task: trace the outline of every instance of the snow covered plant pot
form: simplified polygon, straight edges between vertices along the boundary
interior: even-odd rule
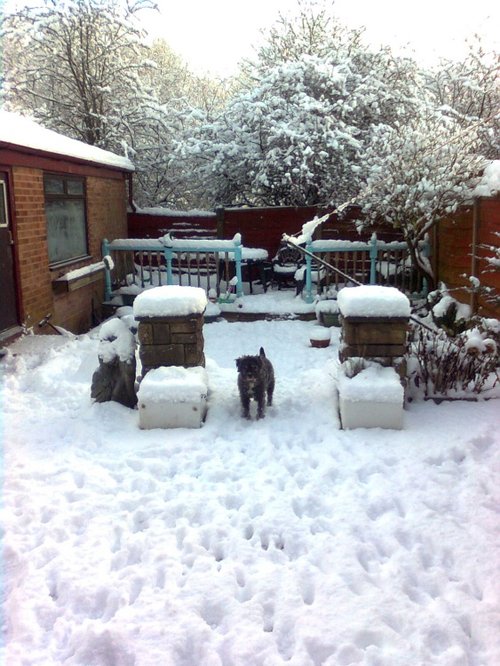
[[[377,427],[391,429],[401,429],[403,425],[403,414],[404,390],[399,376],[393,367],[384,367],[378,364],[357,360],[362,364],[356,369],[351,359],[341,364],[338,387],[341,424],[343,429],[366,428],[372,428]]]
[[[339,326],[339,307],[337,301],[332,299],[326,299],[318,302],[315,307],[315,312],[317,320],[324,326],[330,327],[335,326]]]
[[[330,329],[322,326],[313,326],[309,334],[310,342],[312,347],[319,348],[325,348],[330,345],[331,337],[331,333]]]
[[[172,366],[150,370],[142,380],[138,392],[139,424],[141,429],[165,428],[200,428],[206,416],[207,408],[208,381],[205,369],[201,367],[184,368]]]

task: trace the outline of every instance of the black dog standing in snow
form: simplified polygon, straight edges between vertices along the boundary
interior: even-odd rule
[[[263,418],[265,415],[266,393],[267,391],[267,405],[272,405],[272,400],[275,382],[273,366],[266,356],[263,348],[261,346],[259,355],[251,356],[243,356],[235,360],[238,371],[238,385],[242,409],[242,417],[249,419],[250,401],[252,398],[257,401],[257,418]]]

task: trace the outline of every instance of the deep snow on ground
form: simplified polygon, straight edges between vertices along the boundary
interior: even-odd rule
[[[500,663],[499,402],[412,403],[405,413],[405,430],[340,430],[335,395],[338,330],[329,349],[311,349],[307,332],[315,322],[291,321],[205,324],[205,348],[210,389],[208,418],[201,430],[138,430],[138,413],[114,403],[91,404],[90,379],[97,366],[97,332],[71,340],[60,337],[26,338],[0,364],[3,381],[4,460],[3,519],[3,662],[7,665],[160,666],[305,666],[362,664],[368,666],[496,666]],[[277,380],[275,403],[262,421],[240,419],[234,359],[239,355],[257,353],[261,344],[274,364]]]

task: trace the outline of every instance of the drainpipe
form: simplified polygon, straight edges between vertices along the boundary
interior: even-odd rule
[[[477,277],[478,260],[477,255],[478,248],[477,245],[479,232],[480,214],[480,202],[479,198],[474,198],[473,205],[472,230],[471,257],[471,277]],[[470,306],[473,313],[476,314],[477,304],[477,293],[473,290],[470,296]]]
[[[134,173],[130,172],[127,174],[128,184],[128,204],[133,212],[135,213],[136,211],[136,207],[133,201],[133,174]]]

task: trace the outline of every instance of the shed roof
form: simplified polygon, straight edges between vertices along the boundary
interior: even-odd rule
[[[9,147],[31,152],[44,153],[66,157],[80,161],[114,168],[126,171],[134,171],[134,166],[129,159],[111,152],[68,137],[46,128],[31,119],[12,112],[0,110],[0,148],[4,143]]]

